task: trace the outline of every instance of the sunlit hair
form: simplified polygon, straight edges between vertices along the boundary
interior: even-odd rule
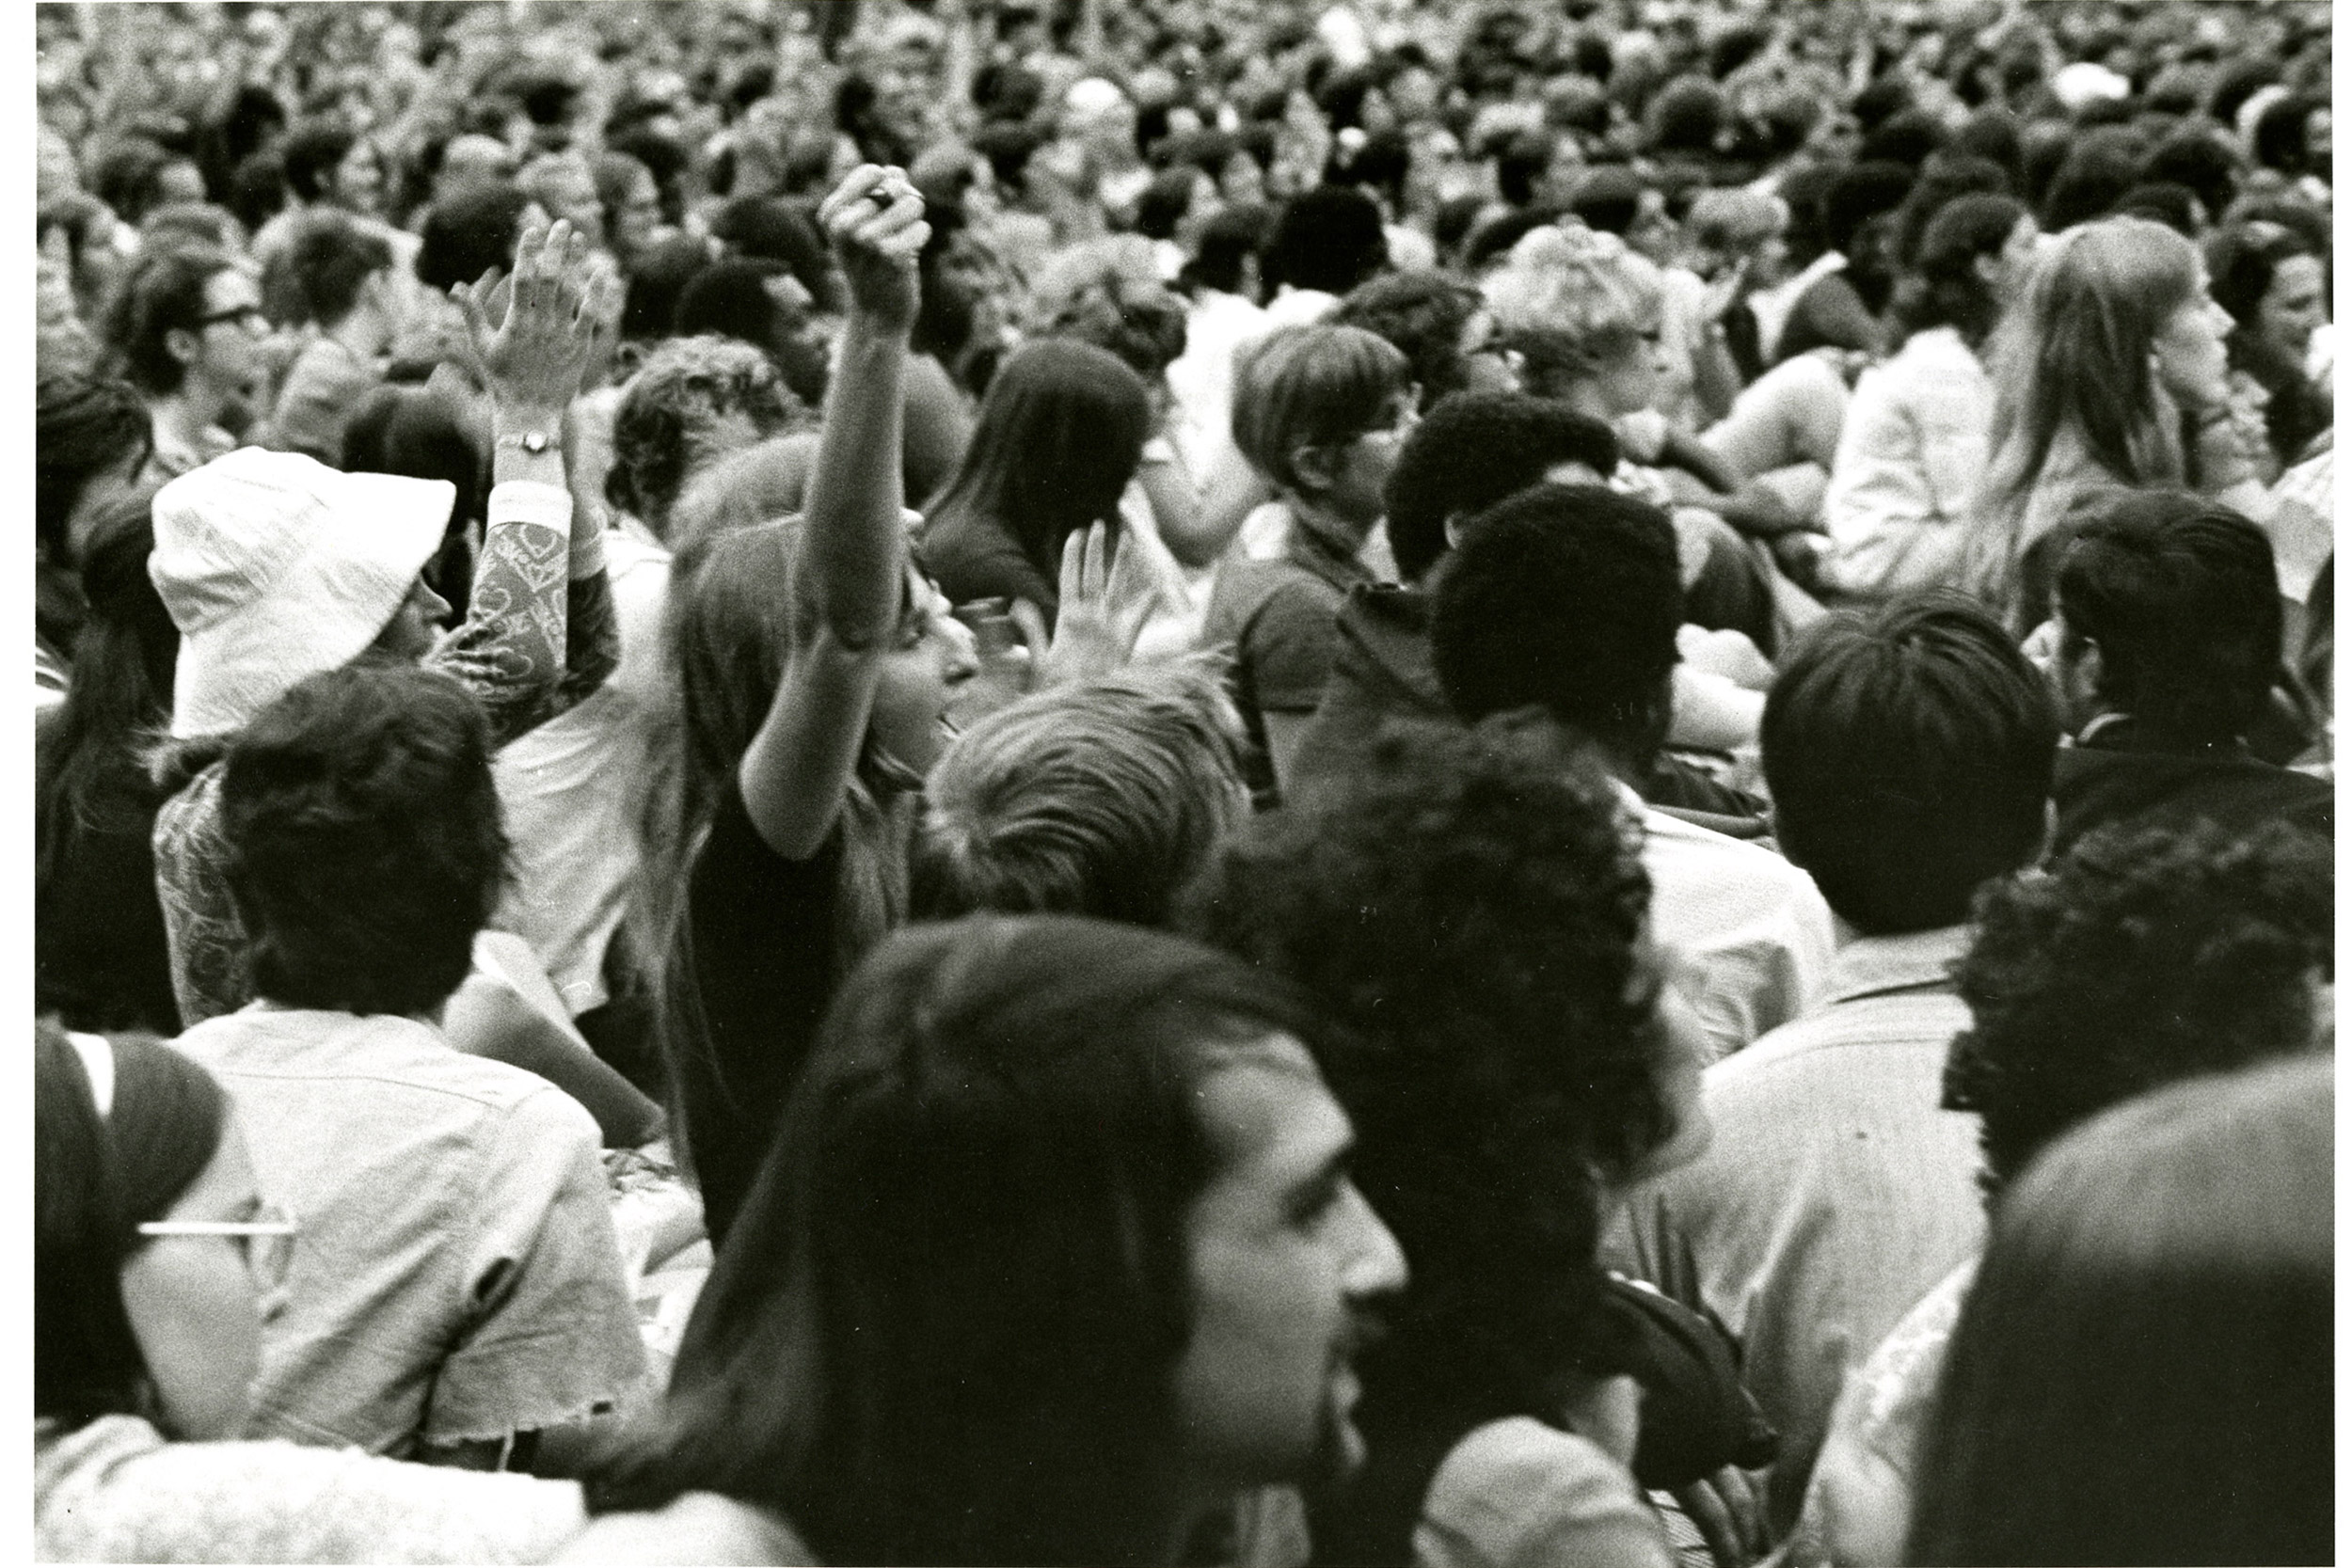
[[[2334,1560],[2333,1216],[2334,1064],[2325,1054],[2227,1078],[2202,1078],[2126,1104],[2083,1128],[2039,1159],[1996,1213],[1990,1244],[1956,1328],[1919,1465],[1920,1486],[1906,1561],[1921,1564],[2028,1562],[2317,1562]]]
[[[1135,667],[1099,679],[1047,689],[990,715],[959,736],[931,771],[914,845],[912,904],[917,917],[943,918],[974,911],[1080,913],[1146,925],[1163,924],[1176,892],[1248,814],[1248,796],[1240,767],[1241,725],[1216,662],[1198,657],[1174,664]]]
[[[2036,539],[2027,536],[2027,511],[2059,437],[2074,442],[2103,483],[2133,485],[2179,484],[2185,476],[2176,406],[2158,382],[2153,343],[2174,314],[2199,297],[2201,263],[2194,245],[2162,224],[2121,216],[2082,226],[2057,242],[2036,263],[2022,297],[2004,313],[1985,354],[1996,392],[1987,475],[1980,489],[1963,557],[1963,585],[2004,611],[2014,605],[2020,559]]]
[[[1627,245],[1620,237],[1566,222],[1532,230],[1514,246],[1504,265],[1488,276],[1482,286],[1498,325],[1529,357],[1578,376],[1594,374],[1635,351],[1645,334],[1658,328],[1663,299],[1662,277],[1655,264]]]
[[[1374,428],[1389,401],[1408,389],[1409,363],[1401,350],[1375,334],[1357,326],[1317,325],[1281,328],[1241,351],[1232,376],[1232,435],[1244,458],[1278,488],[1298,490],[1301,483],[1294,460],[1298,449],[1340,446]]]
[[[1209,1076],[1252,1059],[1278,1035],[1321,1050],[1330,1032],[1310,1002],[1273,974],[1175,937],[1110,921],[986,914],[895,932],[844,982],[791,1096],[777,1136],[695,1306],[663,1405],[588,1467],[592,1510],[660,1508],[687,1491],[710,1491],[778,1511],[827,1562],[1114,1563],[1147,1560],[1164,1520],[1174,1369],[1192,1331],[1194,1287],[1186,1216],[1218,1169],[1219,1148],[1197,1104]]]
[[[606,499],[663,535],[681,487],[705,466],[723,454],[786,431],[802,410],[766,353],[742,341],[707,336],[665,341],[631,378],[612,417],[612,465],[606,481]]]

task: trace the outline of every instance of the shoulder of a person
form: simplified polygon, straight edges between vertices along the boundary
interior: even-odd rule
[[[1647,1517],[1647,1506],[1633,1477],[1590,1439],[1530,1417],[1515,1416],[1484,1424],[1468,1433],[1449,1451],[1432,1478],[1423,1514],[1439,1525],[1516,1519],[1532,1530],[1545,1522]]]
[[[624,1565],[689,1562],[721,1564],[816,1565],[819,1560],[783,1519],[768,1510],[711,1492],[686,1493],[659,1510],[605,1515],[596,1519],[554,1560],[559,1563]]]

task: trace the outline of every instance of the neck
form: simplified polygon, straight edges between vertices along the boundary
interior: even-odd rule
[[[1313,498],[1295,491],[1289,491],[1283,496],[1295,517],[1327,541],[1344,542],[1350,553],[1361,547],[1378,521],[1376,517],[1359,520],[1349,516]]]
[[[195,448],[202,432],[217,424],[226,404],[226,395],[202,384],[195,377],[184,379],[179,388],[155,402],[152,416],[160,436],[168,436],[181,445]]]

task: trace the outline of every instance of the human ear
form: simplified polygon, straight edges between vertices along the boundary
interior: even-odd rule
[[[192,363],[199,352],[200,342],[197,334],[183,328],[171,328],[164,336],[164,347],[174,358],[183,365]]]
[[[1311,493],[1320,493],[1330,488],[1336,480],[1336,451],[1334,448],[1301,445],[1292,448],[1289,467],[1299,489]]]

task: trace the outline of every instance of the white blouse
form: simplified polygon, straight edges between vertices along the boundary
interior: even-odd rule
[[[1876,599],[1955,581],[1963,530],[1988,457],[1994,398],[1991,382],[1977,356],[1951,327],[1937,327],[1915,334],[1891,359],[1864,372],[1847,412],[1823,506],[1833,546],[1827,563],[1832,583],[1844,593]]]

